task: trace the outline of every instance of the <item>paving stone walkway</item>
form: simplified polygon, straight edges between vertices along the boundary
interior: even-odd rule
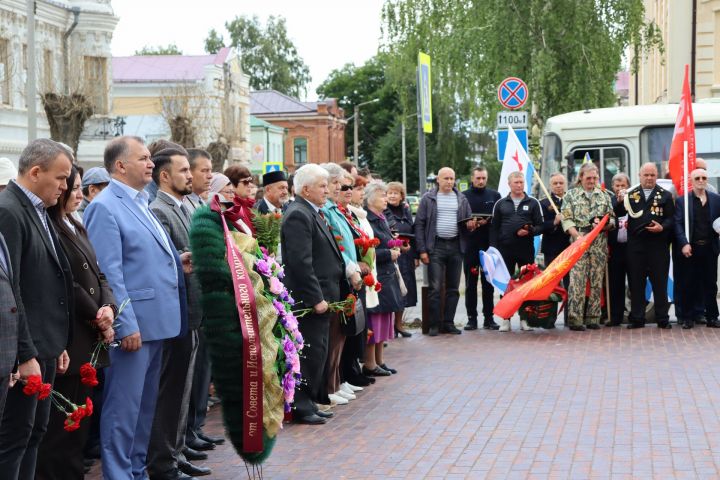
[[[431,338],[415,332],[412,338],[394,340],[386,351],[386,363],[400,371],[397,375],[379,379],[348,405],[335,407],[336,416],[325,426],[286,425],[263,471],[266,479],[468,478],[621,479],[720,478],[720,401],[720,330],[707,328],[660,330],[653,326],[640,330],[609,328],[594,332],[573,332],[563,329],[505,333],[481,331]],[[244,466],[228,444],[212,452],[206,464],[214,470],[213,479],[232,480],[248,477]],[[206,430],[214,434],[222,433],[219,406],[211,412]]]

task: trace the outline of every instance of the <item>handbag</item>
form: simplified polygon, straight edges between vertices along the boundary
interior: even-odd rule
[[[365,310],[362,303],[359,298],[355,305],[355,314],[351,316],[346,316],[343,320],[342,316],[339,320],[341,332],[347,336],[354,336],[364,331],[366,324]]]
[[[400,271],[397,263],[394,263],[394,265],[399,285],[401,294],[403,297],[407,295],[408,291]]]

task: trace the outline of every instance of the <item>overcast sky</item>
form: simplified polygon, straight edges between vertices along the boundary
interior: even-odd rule
[[[257,15],[263,23],[269,15],[286,17],[288,33],[310,70],[312,81],[308,89],[308,100],[315,100],[315,88],[325,80],[331,71],[348,63],[361,64],[377,52],[380,35],[380,17],[383,0],[313,0],[306,2],[295,0],[202,0],[190,3],[196,7],[178,7],[178,0],[113,0],[112,4],[116,15],[120,18],[113,37],[112,50],[114,56],[130,55],[147,45],[154,46],[174,43],[186,54],[204,54],[204,40],[212,27],[224,33],[225,22],[241,15]],[[354,26],[356,31],[349,32],[343,27]]]

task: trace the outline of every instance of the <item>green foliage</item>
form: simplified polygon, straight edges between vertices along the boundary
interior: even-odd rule
[[[255,90],[272,89],[296,97],[304,96],[307,84],[311,81],[308,67],[298,53],[294,44],[288,37],[285,18],[270,16],[264,27],[257,16],[238,16],[225,24],[230,40],[229,46],[239,49],[244,70],[250,77],[250,87]],[[215,52],[226,45],[223,38],[216,30],[211,29],[205,41],[206,52]]]
[[[458,114],[467,120],[479,121],[491,128],[500,106],[496,99],[496,87],[506,76],[518,76],[528,83],[531,102],[535,104],[540,117],[545,118],[564,112],[587,108],[610,106],[615,100],[613,88],[616,73],[620,70],[622,57],[628,46],[640,52],[661,44],[657,29],[654,25],[645,23],[643,0],[471,0],[464,2],[439,2],[432,0],[387,0],[383,12],[384,50],[390,53],[389,73],[402,96],[400,100],[405,111],[412,111],[415,98],[401,93],[408,80],[414,78],[418,51],[423,51],[432,56],[433,80],[433,100],[440,98],[456,106]]]
[[[278,254],[277,250],[279,245],[282,216],[274,213],[262,214],[257,210],[253,210],[254,214],[252,220],[256,233],[255,237],[259,245],[266,248],[269,254]]]
[[[135,51],[135,55],[183,55],[183,52],[179,49],[175,43],[171,43],[166,46],[150,46],[146,45],[140,50]]]

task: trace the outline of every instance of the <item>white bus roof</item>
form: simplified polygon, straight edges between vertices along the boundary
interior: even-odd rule
[[[675,125],[678,109],[678,104],[655,104],[646,105],[604,108],[572,112],[555,116],[548,119],[545,128],[546,133],[578,129],[624,127],[643,127],[651,125]],[[693,112],[695,123],[714,122],[720,121],[720,103],[693,103]]]

